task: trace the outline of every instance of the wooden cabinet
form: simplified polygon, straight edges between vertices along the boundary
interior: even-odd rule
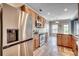
[[[63,46],[69,47],[68,43],[69,45],[70,43],[70,41],[71,39],[67,37],[71,37],[68,35],[63,35],[62,39],[63,41],[62,42]]]
[[[33,50],[38,49],[36,48],[40,47],[40,41],[39,34],[34,34],[33,43]]]
[[[65,35],[62,35],[62,41],[61,39],[62,45],[63,46],[67,46],[67,43],[66,40],[67,42],[66,37]]]
[[[45,21],[43,20],[46,20],[42,17],[38,15],[36,15],[35,26],[35,27],[40,28],[44,28]]]
[[[45,20],[42,16],[41,18],[41,20],[42,26],[40,27],[44,28],[45,24]]]
[[[66,47],[70,47],[71,49],[72,45],[72,42],[71,35],[63,34],[57,34],[57,45],[65,46]]]
[[[78,53],[78,46],[77,46],[75,37],[73,35],[63,34],[57,34],[57,45],[59,46],[63,46],[69,48],[71,48],[73,51],[75,56],[76,55],[77,57]]]
[[[69,36],[68,37],[69,41],[68,39],[68,45],[71,49],[72,47],[72,40],[73,42],[72,37],[71,35]]]
[[[60,34],[58,35],[57,36],[57,45],[62,45],[62,40],[61,42],[62,38],[62,35]]]
[[[40,38],[36,39],[36,48],[38,48],[40,46],[39,39]]]
[[[72,42],[73,44],[72,45],[72,49],[75,55],[78,56],[78,46],[76,45],[76,41],[74,36],[72,36],[72,40],[73,38]]]

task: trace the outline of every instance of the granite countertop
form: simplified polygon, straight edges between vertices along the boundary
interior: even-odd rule
[[[79,41],[76,41],[77,46],[79,47]]]
[[[79,39],[79,35],[72,35],[76,37],[75,38]]]
[[[42,35],[47,33],[39,33],[39,35]]]
[[[64,33],[56,33],[59,34],[63,34],[68,35],[72,35],[74,34],[66,33],[68,34]]]
[[[71,35],[75,37],[76,39],[75,38],[76,42],[76,43],[78,46],[79,48],[79,35],[69,34],[66,35]],[[65,34],[63,33],[57,33],[60,34]]]

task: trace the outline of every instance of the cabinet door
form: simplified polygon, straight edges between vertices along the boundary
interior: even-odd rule
[[[75,55],[78,56],[78,45],[77,47],[75,39],[72,35],[72,48]]]
[[[37,49],[40,45],[39,38],[37,38],[36,41],[36,47]]]
[[[40,45],[39,33],[36,38],[36,47],[37,49]]]
[[[69,35],[66,35],[65,40],[65,46],[69,47],[68,46],[69,44],[68,45],[69,40],[68,36],[69,38]]]
[[[61,39],[62,41],[62,35],[59,35],[58,33],[57,38],[57,45],[62,45]]]
[[[65,41],[64,43],[65,39],[65,35],[62,35],[62,41],[61,39],[62,45],[63,46],[65,46]]]
[[[33,38],[33,52],[36,48],[36,40],[37,39]]]
[[[43,29],[45,25],[45,20],[46,19],[42,18],[42,25]]]
[[[62,35],[62,46],[68,46],[68,39],[67,35]]]
[[[39,34],[35,34],[37,35],[34,35],[33,44],[33,50],[34,50],[40,46],[40,43]]]
[[[68,47],[72,48],[72,37],[70,36],[68,36]]]

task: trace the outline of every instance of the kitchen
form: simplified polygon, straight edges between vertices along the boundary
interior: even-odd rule
[[[16,3],[12,4],[11,2],[11,4],[7,3],[2,3],[1,7],[2,9],[2,17],[1,15],[2,19],[2,42],[0,44],[3,46],[0,46],[1,47],[0,51],[1,51],[2,56],[39,56],[37,55],[42,56],[62,56],[69,55],[69,56],[71,55],[78,56],[78,47],[79,43],[78,39],[79,41],[78,35],[79,37],[79,29],[78,25],[79,27],[78,12],[78,8],[77,10],[78,5],[73,3],[71,4],[57,4],[49,3],[51,4],[47,3],[45,4],[39,3],[37,4],[33,3],[35,4],[28,3],[22,4],[24,3]],[[65,48],[66,49],[66,52],[69,48],[69,52],[65,53]],[[67,9],[68,6],[69,9]],[[66,18],[68,19],[63,19]],[[53,10],[52,8],[53,6]],[[64,8],[65,6],[66,8]],[[68,15],[67,13],[68,11]],[[66,48],[67,46],[68,48]],[[65,11],[62,11],[63,10]],[[52,16],[53,15],[55,16]]]

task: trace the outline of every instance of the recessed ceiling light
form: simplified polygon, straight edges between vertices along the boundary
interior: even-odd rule
[[[52,18],[49,20],[54,20]]]
[[[56,23],[59,23],[57,20]]]
[[[66,8],[63,10],[66,12],[69,10]]]
[[[40,13],[42,10],[43,9],[39,9]]]
[[[49,11],[48,14],[49,15],[50,15]]]

